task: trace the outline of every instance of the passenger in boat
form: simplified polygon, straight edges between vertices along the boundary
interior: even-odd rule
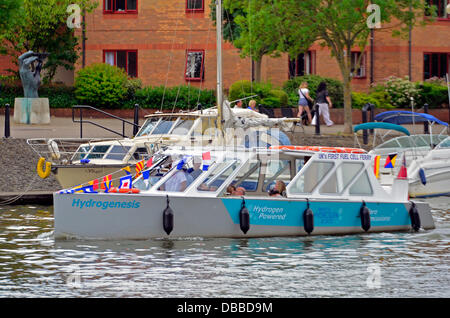
[[[280,180],[277,180],[275,185],[269,192],[269,196],[274,197],[286,197],[286,186],[284,182]]]
[[[234,195],[238,195],[240,196],[245,195],[246,192],[245,188],[241,187],[239,187],[231,194]]]
[[[181,192],[185,190],[187,186],[188,182],[188,178],[187,180],[184,170],[180,170],[178,171],[177,171],[167,180],[163,186],[165,191],[176,192]]]
[[[318,87],[316,97],[316,102],[319,106],[319,113],[315,115],[312,121],[311,125],[316,125],[316,120],[319,120],[318,116],[322,115],[325,122],[327,126],[331,126],[335,123],[330,119],[329,110],[329,108],[332,108],[332,103],[327,90],[327,86],[325,82],[321,82]]]
[[[238,100],[236,103],[235,108],[241,108],[242,110],[242,100]]]
[[[313,99],[311,98],[309,94],[308,83],[306,82],[302,82],[300,86],[298,91],[299,95],[298,110],[299,108],[298,116],[301,120],[303,111],[306,111],[308,119],[308,123],[312,122],[312,118],[309,106],[309,102],[313,103]]]
[[[250,100],[248,109],[250,109],[256,112],[258,112],[258,110],[256,108],[256,100]]]
[[[232,195],[236,190],[236,187],[233,185],[229,185],[227,188],[226,192],[228,195]]]

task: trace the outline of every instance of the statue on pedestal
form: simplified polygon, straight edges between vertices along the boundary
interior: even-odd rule
[[[40,75],[44,59],[50,54],[46,53],[36,53],[32,51],[28,51],[19,57],[19,72],[23,87],[24,93],[24,98],[16,98],[14,108],[14,123],[31,124],[50,124],[50,117],[49,102],[48,98],[39,98],[38,94],[38,90],[41,83],[41,79]]]
[[[40,73],[42,68],[43,60],[50,54],[46,53],[36,53],[32,51],[28,51],[19,57],[19,71],[24,91],[24,98],[38,98],[38,90],[41,83]]]

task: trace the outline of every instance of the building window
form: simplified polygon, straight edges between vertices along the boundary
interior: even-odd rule
[[[104,52],[104,63],[116,66],[124,69],[130,77],[137,77],[137,50],[108,50]]]
[[[137,13],[137,0],[104,0],[104,13]]]
[[[426,15],[429,16],[431,15],[431,12],[435,12],[437,17],[437,18],[444,19],[450,19],[450,13],[447,9],[447,8],[450,4],[450,0],[427,0],[427,2],[430,7],[434,7],[434,9],[430,11],[431,10],[426,11]]]
[[[186,12],[192,13],[193,12],[203,12],[204,10],[204,0],[186,0]]]
[[[298,55],[296,59],[289,60],[289,78],[292,78],[298,76],[302,76],[311,74],[315,74],[315,51],[309,51],[305,53],[303,53]]]
[[[186,60],[185,79],[191,81],[200,81],[204,80],[204,66],[205,50],[186,50]]]
[[[424,79],[428,79],[434,77],[445,78],[446,74],[450,72],[450,53],[424,53]]]
[[[353,75],[353,78],[365,78],[366,76],[366,55],[365,53],[357,52],[351,52],[351,61],[352,65],[351,66],[351,71]]]

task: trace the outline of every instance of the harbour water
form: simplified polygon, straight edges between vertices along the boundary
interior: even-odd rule
[[[359,235],[242,239],[205,239],[121,241],[55,241],[53,237],[53,208],[49,206],[0,206],[0,297],[161,297],[190,298],[218,297],[233,298],[364,297],[418,297],[445,298],[450,296],[450,197],[428,199],[436,225],[436,230],[413,232],[363,234]]]

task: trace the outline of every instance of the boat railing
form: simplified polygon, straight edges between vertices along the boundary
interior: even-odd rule
[[[134,123],[127,120],[104,111],[88,105],[76,105],[72,107],[72,121],[75,123],[80,123],[80,138],[83,138],[83,123],[91,124],[98,127],[120,136],[125,138],[128,137],[125,133],[126,124],[133,126],[133,136],[135,136],[140,128],[139,124],[139,105],[136,103],[134,111]],[[90,120],[83,119],[83,110],[88,110],[96,112],[108,117],[115,119],[122,122],[122,131],[121,133]],[[77,121],[75,118],[75,114],[76,110],[79,110],[79,118]]]

